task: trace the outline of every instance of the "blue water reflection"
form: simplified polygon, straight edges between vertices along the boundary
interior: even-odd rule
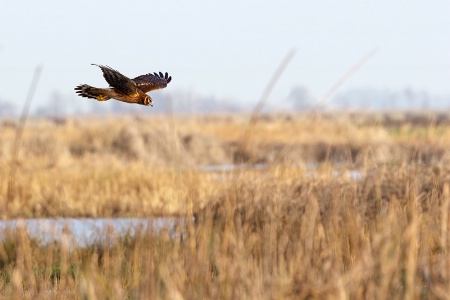
[[[71,246],[84,246],[103,241],[109,236],[118,237],[125,234],[129,234],[133,235],[138,231],[150,231],[158,233],[166,229],[171,235],[175,234],[179,226],[185,224],[185,219],[173,217],[161,217],[159,218],[117,218],[115,219],[101,218],[96,219],[92,218],[71,218],[49,219],[19,219],[0,221],[0,238],[4,239],[8,230],[16,231],[24,228],[30,237],[39,239],[44,244],[55,241],[60,241],[66,238]]]

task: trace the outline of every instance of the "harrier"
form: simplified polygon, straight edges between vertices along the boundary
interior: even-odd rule
[[[97,66],[102,70],[104,78],[109,84],[110,88],[98,88],[90,86],[86,84],[79,85],[75,89],[79,96],[88,98],[92,98],[102,102],[110,99],[114,99],[129,103],[135,103],[148,106],[153,106],[152,98],[145,93],[151,92],[149,91],[165,88],[172,78],[166,73],[156,72],[143,75],[130,79],[111,67],[93,64]]]

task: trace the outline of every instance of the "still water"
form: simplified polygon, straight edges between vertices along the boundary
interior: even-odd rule
[[[23,227],[30,237],[39,239],[44,244],[54,241],[60,241],[67,237],[70,246],[87,246],[97,242],[102,242],[106,240],[108,235],[117,237],[126,234],[133,234],[139,230],[150,230],[155,233],[159,233],[162,230],[167,230],[171,236],[176,236],[177,230],[181,228],[181,233],[188,222],[185,218],[169,217],[159,217],[155,218],[117,218],[113,219],[101,218],[69,218],[47,219],[19,219],[0,221],[0,239],[4,239],[8,230],[14,231]],[[243,165],[215,165],[199,166],[198,170],[226,175],[238,170],[248,169],[261,170],[268,168],[268,164],[258,164],[253,166]],[[357,170],[347,169],[345,174],[350,180],[357,181],[361,180],[363,176],[361,172]],[[315,176],[319,164],[306,164],[305,167],[308,171],[306,176]],[[332,173],[333,176],[339,177],[344,175],[336,165],[336,169]],[[229,177],[225,176],[220,180],[225,180]]]
[[[107,235],[120,236],[126,233],[133,234],[139,230],[150,230],[157,233],[162,230],[166,230],[174,235],[177,228],[180,224],[186,223],[184,219],[173,217],[161,217],[159,218],[117,218],[113,219],[101,218],[77,218],[41,219],[20,219],[0,221],[0,238],[4,239],[8,230],[14,231],[21,228],[25,229],[29,236],[40,240],[44,244],[54,241],[61,241],[65,235],[69,238],[70,245],[85,246],[89,245],[95,242],[101,242],[105,240]]]

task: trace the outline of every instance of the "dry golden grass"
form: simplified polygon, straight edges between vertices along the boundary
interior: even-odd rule
[[[336,116],[269,116],[261,118],[256,125],[247,149],[240,149],[247,119],[241,116],[157,118],[130,117],[97,119],[77,118],[56,124],[48,120],[31,120],[25,130],[18,161],[12,165],[10,149],[15,132],[13,124],[4,124],[0,138],[0,202],[3,218],[79,216],[106,217],[172,215],[187,217],[187,223],[179,226],[176,233],[145,230],[119,237],[111,230],[99,234],[107,238],[88,247],[70,248],[66,239],[50,245],[41,245],[22,230],[11,231],[0,245],[0,292],[6,297],[36,299],[204,299],[328,299],[444,299],[450,297],[450,262],[449,199],[450,171],[446,165],[448,157],[450,126],[445,118],[401,115],[349,115]],[[237,153],[244,151],[248,162],[267,162],[267,168],[239,170],[228,173],[199,171],[194,167],[199,164],[233,163]],[[304,167],[305,162],[321,162],[319,170],[312,172]],[[354,181],[349,174],[350,168],[357,168],[364,177]],[[16,172],[13,187],[9,184],[12,167]],[[8,185],[14,190],[8,194]]]
[[[145,216],[189,213],[194,207],[201,207],[223,187],[223,183],[214,179],[218,174],[197,171],[195,167],[199,165],[231,164],[243,160],[249,163],[266,163],[278,167],[303,169],[305,163],[336,163],[355,164],[359,168],[374,168],[380,165],[405,162],[412,163],[443,164],[449,160],[450,131],[447,123],[437,124],[432,116],[420,124],[416,119],[392,115],[368,115],[364,117],[356,115],[329,116],[287,115],[261,117],[254,128],[247,148],[242,148],[244,135],[248,120],[245,116],[178,117],[173,120],[162,117],[143,117],[75,118],[64,120],[30,120],[24,133],[17,162],[12,161],[12,148],[16,130],[13,123],[4,121],[1,128],[0,145],[0,205],[3,218],[53,216],[78,217]],[[195,203],[185,204],[188,194],[198,195]],[[15,172],[14,182],[10,185],[12,168]]]

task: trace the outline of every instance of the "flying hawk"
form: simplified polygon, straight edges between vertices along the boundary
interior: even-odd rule
[[[154,72],[153,74],[150,73],[131,79],[123,75],[116,70],[108,66],[92,64],[101,68],[104,77],[111,88],[98,88],[90,86],[86,84],[78,85],[75,89],[79,96],[88,98],[92,98],[102,102],[110,99],[114,99],[129,103],[135,103],[148,106],[153,106],[152,98],[145,93],[151,92],[149,91],[165,88],[172,78],[167,72],[164,74],[160,72],[158,73]]]

